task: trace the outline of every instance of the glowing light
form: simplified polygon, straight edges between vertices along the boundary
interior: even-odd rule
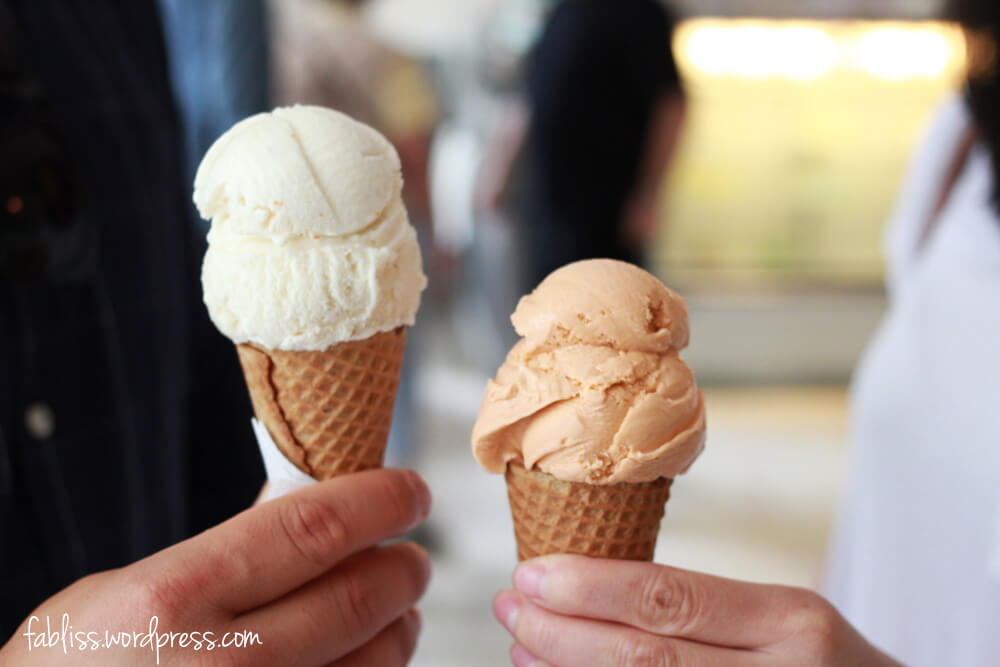
[[[777,41],[784,61],[785,71],[790,78],[804,80],[814,79],[828,74],[837,64],[837,46],[833,38],[818,28],[812,27],[789,27],[783,29]]]
[[[887,22],[826,23],[819,21],[798,21],[723,19],[695,19],[680,25],[675,48],[681,65],[698,74],[714,77],[728,76],[748,79],[781,78],[802,81],[810,81],[838,72],[858,73],[882,79],[899,80],[917,77],[937,78],[964,66],[964,50],[961,35],[953,26],[937,23],[908,24]]]
[[[685,48],[687,57],[695,67],[710,75],[729,75],[751,78],[778,76],[806,80],[820,77],[829,72],[836,61],[836,47],[831,37],[815,27],[795,26],[777,28],[751,24],[730,27],[710,26],[695,29],[689,36]]]
[[[939,32],[928,29],[907,29],[889,27],[869,29],[857,38],[851,59],[857,68],[873,76],[893,80],[899,80],[915,77],[935,78],[943,74],[953,56],[951,47],[945,37]]]

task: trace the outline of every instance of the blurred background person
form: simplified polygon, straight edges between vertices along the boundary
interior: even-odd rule
[[[421,62],[395,49],[376,34],[364,17],[365,0],[274,0],[270,3],[274,52],[271,67],[274,83],[275,105],[312,104],[333,108],[377,129],[395,146],[400,156],[404,185],[403,195],[409,217],[417,230],[428,273],[433,276],[435,259],[428,186],[428,162],[431,138],[438,119],[438,105],[432,84]],[[418,321],[409,331],[387,450],[388,461],[398,465],[412,465],[416,456],[417,413],[414,409],[415,373],[421,346],[421,317],[418,313]]]
[[[505,136],[497,171],[513,163],[518,150],[523,151],[524,170],[519,215],[527,264],[523,291],[527,291],[558,266],[583,258],[610,257],[644,265],[644,253],[656,230],[660,187],[680,134],[685,106],[679,74],[670,47],[675,19],[662,3],[651,0],[631,0],[609,3],[598,0],[566,0],[554,5],[525,65],[526,119],[512,121],[509,136]],[[489,180],[502,185],[507,179],[489,174]]]
[[[990,0],[951,0],[945,16],[962,24],[966,35],[969,75],[961,94],[943,103],[911,162],[886,234],[888,308],[854,375],[851,399],[853,456],[826,581],[831,599],[864,635],[908,665],[987,665],[1000,653],[1000,505],[1000,416],[996,408],[1000,385],[1000,253],[1000,6]]]
[[[479,286],[463,305],[461,325],[475,331],[477,355],[485,368],[494,368],[517,339],[508,320],[519,298],[557,267],[585,257],[611,257],[642,264],[660,228],[662,187],[683,126],[685,99],[671,47],[675,16],[663,3],[645,0],[610,3],[583,1],[520,0],[496,5],[482,31],[476,62],[483,103],[478,114],[485,131],[476,184],[476,241],[464,275]],[[506,278],[499,281],[485,276],[487,269]]]
[[[0,636],[6,637],[39,602],[90,572],[120,567],[214,525],[248,506],[260,490],[264,473],[249,428],[250,406],[232,346],[215,332],[202,303],[198,275],[205,239],[191,217],[190,192],[157,4],[151,0],[90,3],[85,6],[46,0],[0,2],[0,119],[0,234],[0,368],[0,543]]]

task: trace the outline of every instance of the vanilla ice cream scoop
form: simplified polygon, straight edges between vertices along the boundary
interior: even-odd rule
[[[613,260],[589,260],[570,264],[552,273],[530,294],[522,298],[511,319],[522,339],[513,347],[494,380],[489,381],[472,437],[475,458],[490,472],[503,473],[509,461],[516,460],[562,480],[595,484],[636,483],[674,477],[686,471],[705,446],[705,410],[693,374],[677,354],[688,342],[687,309],[682,299],[649,273],[633,265]]]
[[[236,124],[215,142],[204,157],[196,175],[194,201],[201,215],[212,222],[202,272],[204,299],[214,324],[235,343],[253,342],[272,350],[321,350],[346,341],[361,339],[413,323],[425,282],[417,240],[401,198],[402,182],[399,157],[391,144],[375,130],[333,110],[312,106],[294,106],[252,116]]]

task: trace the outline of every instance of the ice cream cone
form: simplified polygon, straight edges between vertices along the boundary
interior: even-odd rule
[[[505,475],[517,544],[519,561],[556,552],[607,558],[651,561],[659,528],[673,479],[665,478],[643,483],[622,483],[602,485],[563,481],[549,474],[536,470],[526,470],[519,462],[510,462]]]
[[[322,351],[271,350],[251,343],[238,344],[237,348],[256,416],[265,426],[281,452],[302,471],[319,480],[327,479],[343,474],[382,466],[398,383],[406,337],[406,326],[380,333],[362,340],[342,342]]]

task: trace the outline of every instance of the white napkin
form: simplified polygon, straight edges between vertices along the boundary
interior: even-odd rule
[[[265,426],[255,418],[251,418],[252,427],[257,439],[264,463],[268,484],[267,501],[303,488],[318,481],[300,470],[285,457],[274,442]]]

